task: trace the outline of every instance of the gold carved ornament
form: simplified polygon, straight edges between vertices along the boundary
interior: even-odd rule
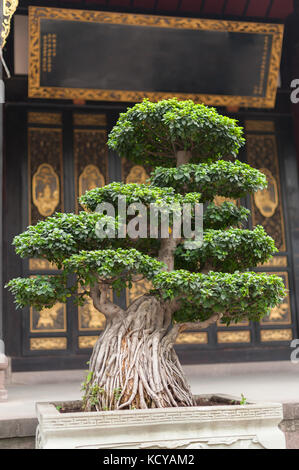
[[[78,339],[78,345],[80,349],[92,349],[98,339],[98,336],[79,336]]]
[[[192,332],[194,333],[188,332],[184,332],[179,335],[176,341],[176,344],[207,344],[208,342],[208,333],[206,332]]]
[[[33,258],[29,259],[29,270],[32,271],[39,271],[39,270],[43,271],[47,271],[58,270],[58,266],[54,263],[52,263],[45,259],[37,258]]]
[[[127,177],[126,178],[126,182],[127,184],[132,183],[144,184],[149,178],[149,177],[144,167],[140,165],[136,165],[131,168]]]
[[[36,124],[57,125],[62,125],[62,117],[61,113],[55,113],[35,112],[28,112],[28,123],[31,124]]]
[[[88,164],[84,169],[79,177],[79,196],[80,196],[86,193],[85,192],[98,187],[103,187],[105,184],[105,179],[104,177],[98,168],[98,167],[92,164]]]
[[[275,133],[275,126],[274,121],[251,120],[250,120],[246,120],[245,123],[245,128],[247,132],[266,132]]]
[[[142,279],[144,280],[134,282],[133,281],[132,286],[129,290],[129,288],[126,289],[126,300],[127,306],[128,306],[135,300],[149,292],[153,287],[151,282],[146,279]]]
[[[293,338],[293,331],[290,329],[275,329],[269,330],[271,329],[266,329],[261,331],[261,340],[262,342],[283,341],[291,341]]]
[[[105,114],[84,114],[80,113],[80,114],[75,113],[73,116],[74,125],[77,126],[94,126],[103,127],[107,125],[107,119]]]
[[[256,267],[287,267],[288,264],[286,256],[274,256],[273,258],[263,264],[260,264]]]
[[[38,168],[32,179],[32,196],[34,205],[36,206],[40,214],[46,217],[52,215],[59,202],[60,197],[59,178],[52,166],[46,163],[42,163]]]
[[[78,308],[79,318],[79,330],[101,330],[104,328],[106,320],[103,314],[93,307],[93,303],[91,298],[88,298],[83,305]]]
[[[282,278],[286,289],[286,296],[283,300],[282,303],[272,308],[268,316],[265,316],[261,321],[261,325],[280,324],[291,324],[292,322],[291,307],[289,293],[289,287],[288,272],[272,272],[272,271],[268,273],[269,275],[274,274]]]
[[[1,14],[2,19],[1,30],[1,50],[5,46],[6,40],[9,34],[10,30],[10,25],[12,17],[18,5],[18,0],[3,0],[2,2],[3,6],[2,15]]]
[[[67,338],[63,337],[44,337],[42,338],[30,338],[30,350],[63,350],[67,349]]]
[[[30,332],[66,332],[66,308],[65,304],[60,303],[56,303],[53,307],[49,308],[45,308],[37,312],[32,306],[30,309]]]
[[[105,326],[106,320],[104,315],[94,307],[92,299],[90,297],[86,297],[85,301],[83,305],[78,307],[78,317],[79,329],[80,331],[87,330],[103,330]],[[113,301],[113,293],[112,288],[109,292],[109,297],[110,301]],[[83,292],[83,288],[79,288],[78,292]]]
[[[277,208],[279,203],[277,182],[269,169],[265,168],[259,169],[267,178],[268,183],[268,187],[262,190],[257,191],[254,195],[254,200],[257,207],[261,214],[265,217],[269,218],[273,216]]]
[[[245,330],[243,331],[221,331],[217,332],[217,337],[218,343],[222,344],[233,343],[250,343],[251,339],[250,331],[249,330]]]
[[[273,322],[277,321],[278,322],[285,319],[284,318],[288,315],[289,310],[289,306],[288,302],[283,302],[278,306],[274,307],[271,311],[269,317],[269,321],[273,321]]]
[[[215,196],[213,201],[215,205],[219,207],[225,202],[231,202],[235,204],[235,205],[237,204],[237,200],[234,199],[221,196],[217,196],[219,195]]]

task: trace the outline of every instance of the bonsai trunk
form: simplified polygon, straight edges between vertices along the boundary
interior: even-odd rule
[[[94,348],[90,363],[90,372],[88,382],[85,386],[84,409],[89,410],[95,409],[100,410],[174,407],[179,406],[192,406],[194,402],[190,388],[173,347],[178,332],[170,329],[172,312],[171,306],[150,295],[146,295],[136,300],[126,311],[120,310],[108,319],[105,330],[99,338]]]

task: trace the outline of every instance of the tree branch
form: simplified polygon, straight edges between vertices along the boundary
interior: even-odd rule
[[[178,167],[184,164],[190,163],[189,162],[192,156],[190,151],[182,150],[180,150],[176,152],[176,158],[177,162],[176,166]]]
[[[180,239],[175,239],[173,238],[173,234],[171,234],[169,238],[162,238],[159,253],[158,259],[166,264],[169,272],[173,271],[174,269],[174,252],[178,243],[180,242]]]
[[[187,329],[190,330],[204,329],[208,327],[212,324],[215,323],[221,319],[223,315],[221,312],[220,314],[216,314],[211,317],[208,319],[202,322],[186,322],[181,324],[181,327],[180,332],[181,332]]]
[[[212,324],[215,323],[222,318],[223,314],[221,312],[220,314],[216,314],[211,317],[208,319],[202,322],[194,322],[176,323],[170,331],[167,336],[167,339],[172,343],[174,343],[179,335],[181,333],[186,330],[191,330],[204,329],[208,327]]]
[[[107,318],[111,318],[117,315],[124,316],[125,314],[124,310],[120,307],[113,303],[108,299],[108,291],[109,287],[108,284],[101,283],[100,288],[96,285],[90,287],[90,295],[93,301],[94,307],[103,314]]]

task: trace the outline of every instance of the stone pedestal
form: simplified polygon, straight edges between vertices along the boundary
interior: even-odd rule
[[[7,400],[7,391],[5,387],[5,370],[7,369],[8,365],[8,361],[7,357],[3,354],[0,353],[0,402],[3,401]]]
[[[287,446],[288,449],[299,449],[299,403],[287,403],[283,405],[283,411],[284,419],[280,425],[280,429],[285,433]]]

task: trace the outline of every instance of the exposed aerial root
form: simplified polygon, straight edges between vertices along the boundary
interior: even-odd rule
[[[190,388],[187,382],[173,347],[173,338],[169,342],[169,322],[170,316],[164,303],[160,302],[154,297],[148,295],[134,302],[123,315],[118,315],[107,321],[106,329],[95,345],[90,364],[90,370],[88,381],[85,385],[84,410],[107,410],[149,408],[160,408],[180,406],[192,406],[194,402]]]

